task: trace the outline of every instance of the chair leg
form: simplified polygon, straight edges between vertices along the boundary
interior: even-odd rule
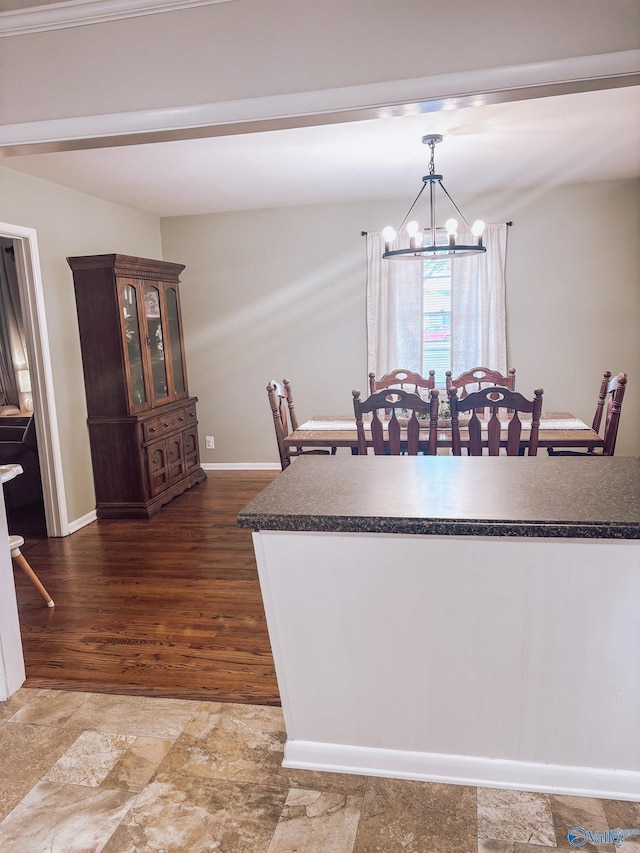
[[[39,592],[47,604],[48,607],[54,607],[54,602],[41,582],[38,577],[24,557],[19,549],[12,549],[12,557],[16,563],[24,572]]]

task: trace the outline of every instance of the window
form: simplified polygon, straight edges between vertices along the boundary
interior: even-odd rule
[[[451,370],[451,260],[439,259],[427,262],[423,266],[423,321],[422,325],[423,337],[421,374],[426,377],[430,370],[435,370],[436,387],[445,388],[445,371]]]

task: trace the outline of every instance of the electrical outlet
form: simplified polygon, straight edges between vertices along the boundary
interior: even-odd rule
[[[214,437],[212,436],[206,436],[206,449],[210,450],[215,449]]]

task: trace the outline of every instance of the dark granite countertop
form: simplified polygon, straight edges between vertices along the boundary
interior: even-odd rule
[[[301,456],[239,513],[238,526],[258,530],[407,533],[411,534],[640,539],[640,458],[520,457],[411,457]]]

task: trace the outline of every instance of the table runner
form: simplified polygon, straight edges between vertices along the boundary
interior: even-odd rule
[[[299,426],[297,431],[356,431],[355,421],[343,420],[309,420]],[[579,419],[542,419],[540,423],[540,430],[589,430],[590,428],[586,423]],[[521,420],[523,430],[531,430],[531,420]],[[501,419],[502,427],[506,429],[509,421]],[[481,421],[483,429],[486,432],[486,421]],[[369,429],[370,425],[365,422],[365,429]],[[423,430],[428,428],[426,422]]]

